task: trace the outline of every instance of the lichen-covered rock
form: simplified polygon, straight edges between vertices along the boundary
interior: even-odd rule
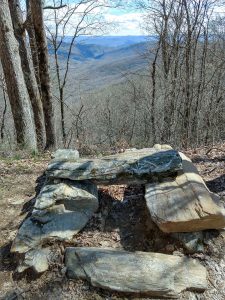
[[[149,295],[154,297],[177,298],[182,291],[189,289],[199,291],[203,291],[207,288],[206,269],[197,261],[189,258],[157,253],[141,252],[130,252],[108,248],[104,249],[83,247],[83,248],[66,248],[65,262],[67,269],[67,277],[75,279],[84,279],[89,281],[93,286],[121,292]]]
[[[147,206],[151,215],[152,219],[159,227],[163,232],[194,232],[209,229],[219,229],[225,227],[225,210],[218,196],[211,193],[207,188],[203,180],[199,175],[197,170],[192,163],[184,154],[180,153],[182,160],[183,171],[179,171],[177,178],[168,178],[146,185],[146,193],[145,197],[147,202]]]
[[[51,178],[67,178],[73,180],[90,180],[97,184],[105,184],[124,183],[128,184],[133,183],[147,183],[155,177],[158,178],[173,175],[182,168],[181,163],[181,159],[177,151],[173,150],[157,150],[153,148],[148,149],[143,149],[134,151],[130,151],[109,156],[104,157],[100,159],[99,158],[93,159],[81,159],[74,161],[61,161],[59,160],[50,162],[46,171],[46,175]]]
[[[98,208],[97,187],[89,183],[88,184],[82,183],[72,183],[68,181],[60,183],[45,185],[37,199],[35,204],[35,208],[32,213],[24,222],[20,228],[11,248],[11,252],[25,253],[30,250],[41,246],[50,240],[69,240],[85,226],[93,214]]]

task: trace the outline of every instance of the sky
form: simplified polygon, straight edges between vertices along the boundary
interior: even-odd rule
[[[146,33],[141,29],[141,25],[143,18],[143,13],[139,11],[135,10],[125,10],[117,8],[118,9],[109,9],[107,13],[105,15],[106,20],[115,22],[117,24],[117,28],[116,32],[112,33],[112,35],[118,35],[122,36],[133,35],[143,35]]]
[[[110,28],[110,30],[105,33],[106,35],[119,36],[139,35],[143,35],[146,33],[141,28],[141,23],[143,19],[143,13],[137,9],[127,8],[126,9],[117,7],[118,8],[103,8],[102,13],[103,11],[103,16],[106,22],[112,22],[116,25],[114,29]],[[73,24],[77,24],[79,17],[79,12],[78,10],[71,19],[69,24],[67,26],[68,31],[66,35],[72,35],[73,29]],[[53,26],[54,29],[54,21],[49,17],[52,13],[51,9],[44,12],[47,21],[47,26]],[[73,5],[79,0],[67,0],[69,3],[69,5]],[[79,7],[81,15],[83,10],[87,7],[83,5]],[[63,14],[67,7],[59,10],[58,14]],[[130,3],[134,1],[126,0],[122,3],[124,4],[126,2]],[[53,0],[48,0],[46,4],[50,4]],[[108,0],[98,0],[104,2]]]

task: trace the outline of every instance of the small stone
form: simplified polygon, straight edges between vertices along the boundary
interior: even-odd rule
[[[60,270],[61,275],[64,275],[62,276],[66,275],[67,269],[65,266]]]
[[[51,155],[52,159],[59,160],[74,160],[79,159],[79,152],[77,150],[71,149],[59,149],[57,150]]]
[[[166,150],[167,149],[168,150],[173,149],[170,145],[164,144],[160,145],[162,144],[156,144],[152,147],[158,150]]]
[[[187,253],[191,254],[204,251],[203,240],[203,233],[201,232],[194,232],[192,233],[178,233],[172,234],[173,237],[181,242]]]
[[[25,254],[25,258],[21,265],[18,266],[17,271],[20,273],[24,271],[29,268],[31,268],[37,273],[42,273],[48,270],[49,265],[48,258],[49,252],[50,254],[50,249],[48,248],[44,248],[46,249],[37,249],[29,251]]]

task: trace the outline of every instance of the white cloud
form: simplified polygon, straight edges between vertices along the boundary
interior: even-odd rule
[[[108,23],[112,23],[116,26],[110,27],[110,30],[106,30],[104,34],[113,35],[143,35],[144,31],[142,30],[140,25],[143,20],[143,13],[139,12],[135,13],[136,12],[129,12],[123,13],[119,10],[119,14],[115,14],[110,11],[110,9],[96,7],[92,10],[90,15],[84,20],[82,25],[88,24],[94,20],[95,16],[99,14],[99,18],[98,21]],[[77,9],[76,9],[66,26],[65,35],[74,35],[74,30],[79,21],[82,17],[84,12],[88,5],[82,5]],[[55,24],[54,17],[55,19],[54,11],[50,10],[45,10],[45,22],[49,30],[54,34],[55,28]],[[69,7],[71,8],[75,6],[75,4],[71,4],[66,7],[56,11],[57,20],[59,21],[61,19],[65,16]],[[59,35],[62,35],[63,25],[63,21],[59,27]],[[97,34],[100,32],[92,32],[93,34]],[[106,0],[102,0],[103,3],[108,1]],[[84,34],[88,34],[87,32]]]
[[[142,35],[145,33],[144,32],[141,28],[141,24],[143,20],[143,14],[141,13],[128,13],[120,15],[115,15],[108,13],[104,15],[106,16],[105,17],[106,21],[110,22],[114,22],[117,26],[117,31],[114,33],[110,33],[113,35]]]

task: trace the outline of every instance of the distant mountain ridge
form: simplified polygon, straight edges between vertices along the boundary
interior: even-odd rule
[[[81,36],[77,38],[77,42],[80,44],[94,44],[99,46],[108,47],[118,47],[131,45],[143,42],[146,42],[155,38],[154,36]],[[72,38],[71,36],[68,36],[64,38],[64,42],[68,43],[70,42]]]
[[[71,56],[71,60],[83,62],[87,60],[94,59],[100,60],[106,57],[118,55],[118,58],[120,58],[122,52],[126,52],[130,54],[137,51],[140,52],[146,51],[147,47],[149,43],[153,42],[154,37],[140,36],[103,36],[99,37],[79,37],[72,48]],[[58,55],[63,59],[67,57],[70,43],[72,37],[65,37],[61,46],[58,51]],[[49,49],[50,54],[53,54],[54,52],[50,44]]]
[[[124,74],[135,72],[139,70],[143,70],[148,64],[144,54],[146,53],[151,45],[155,43],[156,39],[155,37],[137,36],[102,36],[100,37],[80,37],[74,45],[71,52],[70,69],[70,77],[71,81],[78,81],[83,77],[88,84],[84,89],[88,88],[89,89],[101,88],[111,84],[120,83],[124,78]],[[63,42],[58,52],[60,62],[63,63],[67,59],[71,37],[66,37]],[[52,60],[54,52],[50,44],[49,47],[49,52]]]

